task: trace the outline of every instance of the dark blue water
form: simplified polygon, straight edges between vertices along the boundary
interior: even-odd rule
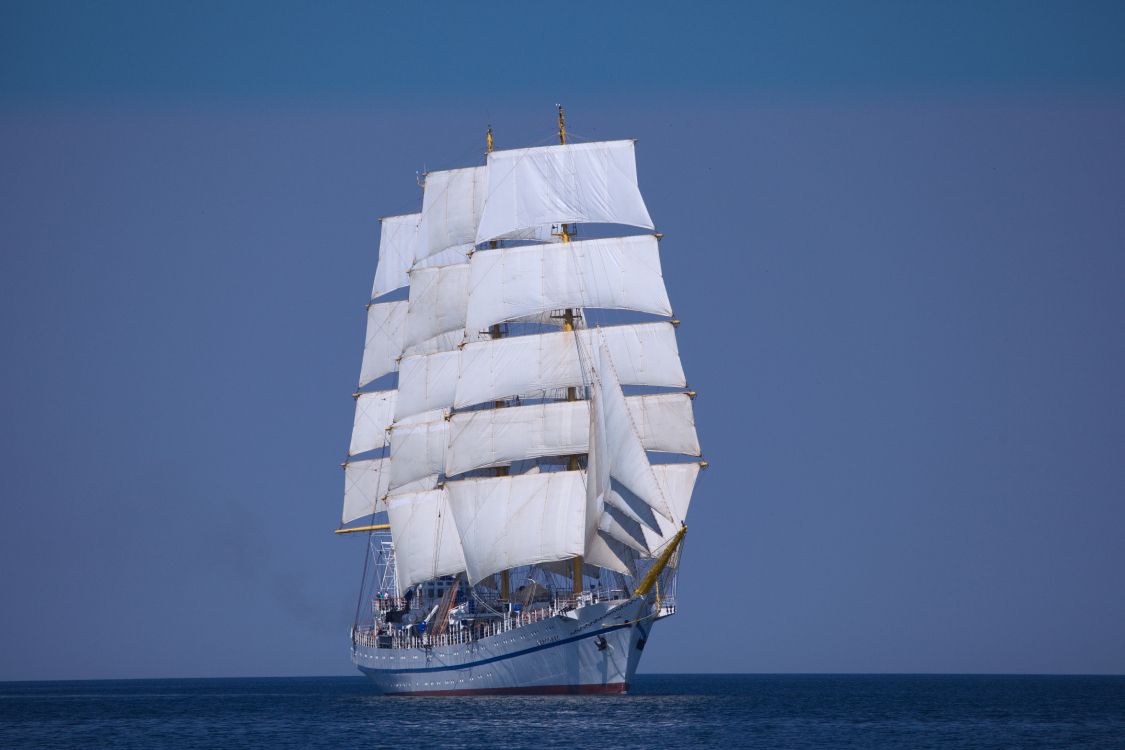
[[[925,676],[639,676],[629,696],[418,698],[390,698],[373,695],[363,678],[310,678],[0,683],[0,748],[401,748],[405,749],[506,748],[646,748],[1068,748],[1125,748],[1125,677]]]

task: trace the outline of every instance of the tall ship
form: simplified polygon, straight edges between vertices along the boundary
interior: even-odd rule
[[[660,239],[638,187],[633,140],[573,142],[559,106],[557,145],[494,151],[491,126],[487,132],[485,165],[424,173],[420,213],[382,218],[378,262],[367,312],[367,328],[345,476],[341,534],[363,535],[368,540],[350,646],[354,664],[382,693],[409,695],[489,693],[619,693],[627,690],[655,624],[676,612],[676,581],[687,528],[684,520],[703,462],[689,390],[677,347],[677,326],[661,272]]]

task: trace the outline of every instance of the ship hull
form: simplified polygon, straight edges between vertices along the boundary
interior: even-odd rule
[[[353,661],[381,693],[400,695],[530,694],[598,694],[627,692],[654,621],[649,603],[639,598],[624,602],[595,604],[472,642],[453,646],[383,649],[360,646],[353,647]]]

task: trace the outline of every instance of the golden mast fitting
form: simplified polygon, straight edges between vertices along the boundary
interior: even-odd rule
[[[687,528],[685,523],[680,529],[670,542],[669,542],[660,556],[644,577],[634,592],[635,595],[643,596],[652,588],[684,538]]]
[[[370,531],[375,531],[390,530],[390,524],[384,523],[358,527],[339,529],[335,530],[335,534],[343,534]]]

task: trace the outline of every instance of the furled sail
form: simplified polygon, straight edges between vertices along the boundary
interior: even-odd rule
[[[583,554],[585,531],[585,492],[582,471],[564,471],[505,477],[474,479],[447,483],[446,489],[464,552],[469,583],[474,584],[497,572],[520,566],[571,558]]]
[[[488,194],[474,240],[478,243],[498,238],[516,231],[553,223],[588,222],[623,224],[652,229],[653,224],[638,188],[633,141],[608,141],[499,151],[488,154]]]
[[[443,488],[428,491],[398,495],[388,500],[388,518],[395,547],[395,570],[399,591],[405,591],[409,586],[439,577],[464,571],[466,567],[463,550],[454,520],[448,506],[448,495]]]
[[[465,326],[470,330],[481,330],[493,324],[553,309],[589,307],[632,310],[670,316],[672,312],[662,277],[657,238],[651,234],[631,237],[599,239],[571,242],[564,245],[537,245],[477,251],[472,257]]]
[[[386,442],[386,430],[392,425],[395,399],[397,393],[394,389],[357,394],[352,436],[348,451],[349,456],[382,448]]]
[[[371,294],[372,299],[399,288],[407,286],[409,282],[407,274],[414,262],[414,255],[420,214],[382,217],[377,267]]]

